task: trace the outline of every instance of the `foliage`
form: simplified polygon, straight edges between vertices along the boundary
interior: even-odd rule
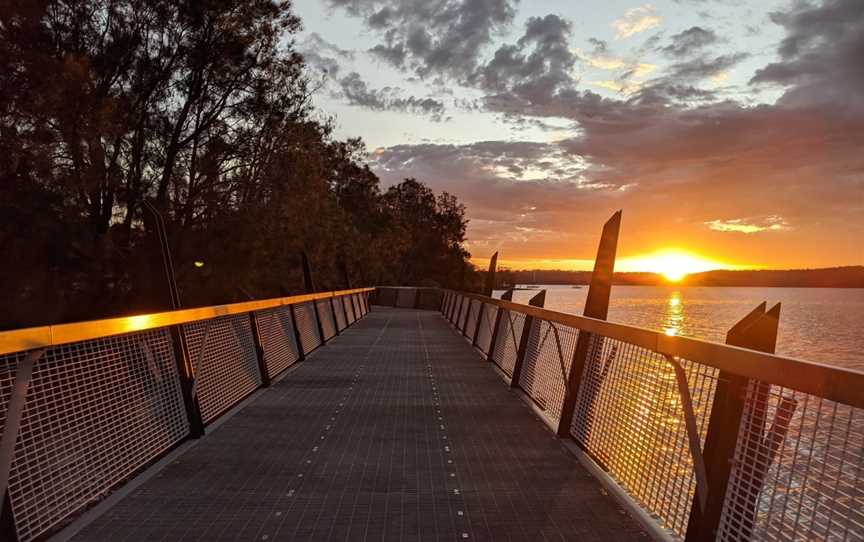
[[[377,176],[363,163],[365,149],[361,140],[335,140],[331,121],[315,111],[310,102],[313,91],[293,39],[301,24],[288,3],[268,0],[90,0],[84,1],[13,0],[0,7],[0,244],[5,264],[1,270],[7,304],[0,326],[13,327],[167,308],[168,295],[153,221],[143,204],[150,199],[165,219],[184,307],[297,292],[302,288],[298,252],[305,249],[314,265],[318,289],[345,287],[342,268],[348,268],[353,285],[429,283],[457,286],[466,265],[464,207],[448,193],[436,197],[429,188],[411,178],[382,192]]]

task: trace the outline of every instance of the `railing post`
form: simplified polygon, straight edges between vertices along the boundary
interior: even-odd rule
[[[494,325],[492,332],[490,343],[489,351],[487,354],[487,361],[492,361],[498,334],[500,323],[504,310],[501,306],[497,307]],[[501,299],[504,300],[512,301],[513,289],[509,289],[503,293]]]
[[[353,301],[350,294],[343,297],[343,305],[346,305],[350,307],[353,318],[355,324],[358,319],[358,315],[356,313]]]
[[[462,331],[463,336],[467,338],[474,338],[468,333],[471,333],[468,328],[468,323],[469,321],[474,299],[473,298],[468,300],[468,306],[467,310],[465,314],[465,318]]]
[[[335,298],[335,293],[329,299],[329,303],[334,326],[335,334],[338,335],[341,333],[338,327],[338,321],[336,317]]]
[[[455,294],[459,296],[451,305],[449,317],[450,322],[458,327],[456,324],[456,320],[457,316],[461,310],[461,305],[463,301],[464,297],[461,293],[459,294]]]
[[[685,540],[689,542],[709,542],[716,538],[733,464],[734,455],[744,414],[748,382],[747,378],[724,371],[719,371],[703,451],[708,482],[708,493],[704,510],[700,507],[700,497],[698,488],[692,504]],[[774,354],[779,322],[780,304],[775,305],[771,310],[766,312],[766,304],[762,303],[729,330],[726,339],[727,344]],[[756,503],[743,503],[740,508],[746,511]],[[753,524],[741,527],[749,535]],[[746,517],[742,523],[747,523]]]
[[[350,321],[348,317],[348,310],[347,305],[345,301],[345,295],[341,296],[340,295],[342,307],[345,319],[346,325],[346,329],[351,325]]]
[[[249,316],[251,329],[256,355],[257,361],[262,383],[260,387],[269,387],[271,382],[270,376],[266,364],[264,353],[264,349],[261,340],[259,329],[254,311],[249,311]]]
[[[307,294],[311,294],[315,292],[315,287],[310,262],[308,257],[305,251],[300,251],[304,278],[304,286]],[[311,300],[316,327],[318,331],[321,344],[325,343],[324,335],[320,317],[318,313],[318,304],[314,299],[312,302]]]
[[[298,361],[305,361],[305,355],[300,332],[298,327],[295,313],[294,308],[294,304],[290,305],[285,305],[288,309],[291,319],[292,326],[298,351]]]
[[[589,317],[605,320],[607,317],[610,298],[621,218],[621,212],[619,209],[604,225],[583,314]],[[580,331],[578,337],[569,373],[557,434],[562,438],[569,435],[584,368],[591,350],[591,334]]]
[[[511,380],[511,387],[518,387],[519,380],[524,362],[533,325],[533,317],[526,315],[519,344],[517,351],[517,356],[514,365],[513,374]],[[545,304],[546,291],[544,288],[529,301],[529,305],[542,308]]]
[[[476,346],[480,328],[482,324],[483,319],[485,312],[485,302],[477,300],[480,302],[477,319],[473,333],[472,340],[472,346]]]
[[[191,438],[199,438],[204,435],[204,424],[197,395],[195,383],[196,374],[183,330],[181,325],[176,325],[169,328],[175,356],[177,370],[180,381],[182,397],[189,422]]]

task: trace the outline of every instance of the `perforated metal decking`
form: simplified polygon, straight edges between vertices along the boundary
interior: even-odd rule
[[[436,312],[377,308],[367,318],[312,355],[315,362],[301,365],[206,437],[77,535],[76,540],[554,540],[647,540],[638,527],[533,415],[531,410],[505,386],[491,368]]]

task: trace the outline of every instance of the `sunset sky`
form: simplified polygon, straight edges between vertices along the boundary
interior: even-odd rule
[[[488,0],[298,0],[295,6],[306,27],[297,45],[321,79],[316,104],[337,118],[339,137],[362,136],[368,147],[370,164],[387,186],[409,176],[456,195],[468,206],[468,248],[479,263],[498,250],[503,264],[513,268],[590,268],[603,222],[616,210],[623,209],[618,270],[655,270],[658,261],[679,261],[691,271],[722,267],[796,268],[864,264],[864,0],[776,1],[657,0],[651,3],[611,0],[601,2]]]

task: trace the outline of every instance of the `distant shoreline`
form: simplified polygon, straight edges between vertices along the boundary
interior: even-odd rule
[[[669,281],[661,275],[653,273],[637,272],[615,273],[612,284],[620,286],[660,286],[737,287],[776,287],[799,288],[864,288],[864,266],[848,266],[835,268],[788,270],[720,270],[691,274],[676,282]],[[520,271],[500,270],[498,281],[510,284],[525,285],[547,285],[584,286],[590,283],[591,271],[537,270],[526,270]]]

